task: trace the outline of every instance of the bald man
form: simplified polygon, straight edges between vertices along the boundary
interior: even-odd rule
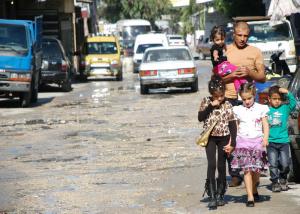
[[[238,93],[235,89],[233,82],[234,79],[240,77],[244,78],[249,81],[264,82],[266,81],[265,70],[263,59],[262,52],[257,48],[247,44],[250,32],[250,28],[246,22],[237,22],[234,26],[233,39],[233,43],[227,46],[227,50],[226,53],[228,61],[234,65],[238,66],[238,70],[222,78],[226,84],[225,92],[225,96],[229,102],[230,101],[232,105],[238,105]],[[232,187],[241,185],[242,180],[239,171],[232,171],[231,166],[231,162],[232,156],[228,158],[229,172],[232,178],[230,184],[228,185]]]
[[[224,77],[223,80],[225,81],[226,85],[225,97],[234,103],[235,105],[237,101],[237,92],[234,87],[233,79],[240,77],[247,79],[248,81],[265,82],[266,78],[265,73],[265,68],[264,66],[262,52],[257,48],[247,44],[249,36],[250,30],[248,24],[245,22],[237,22],[234,26],[233,39],[233,43],[227,46],[227,50],[226,53],[228,61],[234,65],[238,66],[238,70]]]

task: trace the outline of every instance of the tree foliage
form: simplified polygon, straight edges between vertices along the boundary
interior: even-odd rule
[[[222,12],[229,17],[244,16],[261,16],[265,15],[265,9],[264,5],[261,0],[253,0],[249,1],[243,0],[215,0],[214,2],[216,7],[218,11]]]
[[[181,9],[181,21],[183,24],[183,34],[188,34],[186,33],[193,32],[194,30],[194,23],[192,21],[191,16],[196,13],[200,11],[201,10],[203,6],[196,4],[196,0],[190,0],[190,3],[188,7],[185,7]]]
[[[111,22],[115,22],[120,19],[131,19],[135,18],[148,19],[152,24],[156,20],[161,18],[161,16],[169,12],[171,8],[171,4],[169,0],[103,0],[104,5],[102,5],[98,11],[101,18],[105,18],[107,20]]]

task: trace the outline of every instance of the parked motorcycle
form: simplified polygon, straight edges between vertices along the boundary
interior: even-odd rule
[[[285,51],[280,51],[271,55],[270,58],[271,69],[268,67],[266,67],[266,70],[267,74],[274,74],[276,76],[281,76],[281,77],[286,75],[290,75],[291,73],[285,59],[280,59],[280,57],[284,52]]]

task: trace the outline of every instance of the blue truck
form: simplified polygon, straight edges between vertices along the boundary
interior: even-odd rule
[[[33,103],[37,102],[38,98],[38,91],[42,62],[42,50],[41,46],[42,32],[42,17],[35,17],[34,21],[28,20],[20,20],[0,19],[0,97],[12,98],[19,97],[19,102],[21,107],[28,107]]]

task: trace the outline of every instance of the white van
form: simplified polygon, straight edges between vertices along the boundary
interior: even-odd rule
[[[158,47],[162,46],[167,47],[168,45],[168,40],[166,35],[165,34],[155,33],[151,33],[147,34],[141,34],[136,37],[134,48],[133,63],[134,61],[134,72],[137,73],[138,73],[139,69],[143,56],[144,53],[147,48],[154,47]]]
[[[291,26],[288,20],[284,20],[281,24],[273,26],[270,25],[270,21],[267,17],[263,17],[260,21],[258,17],[256,21],[246,21],[249,25],[250,29],[250,35],[248,41],[249,44],[254,46],[258,48],[262,51],[264,59],[264,64],[270,68],[271,68],[270,61],[270,56],[275,53],[283,51],[283,53],[279,59],[285,59],[289,67],[290,72],[293,73],[296,71],[296,66],[297,62],[296,57],[296,52],[293,35],[292,31]],[[243,18],[242,16],[238,18]]]

